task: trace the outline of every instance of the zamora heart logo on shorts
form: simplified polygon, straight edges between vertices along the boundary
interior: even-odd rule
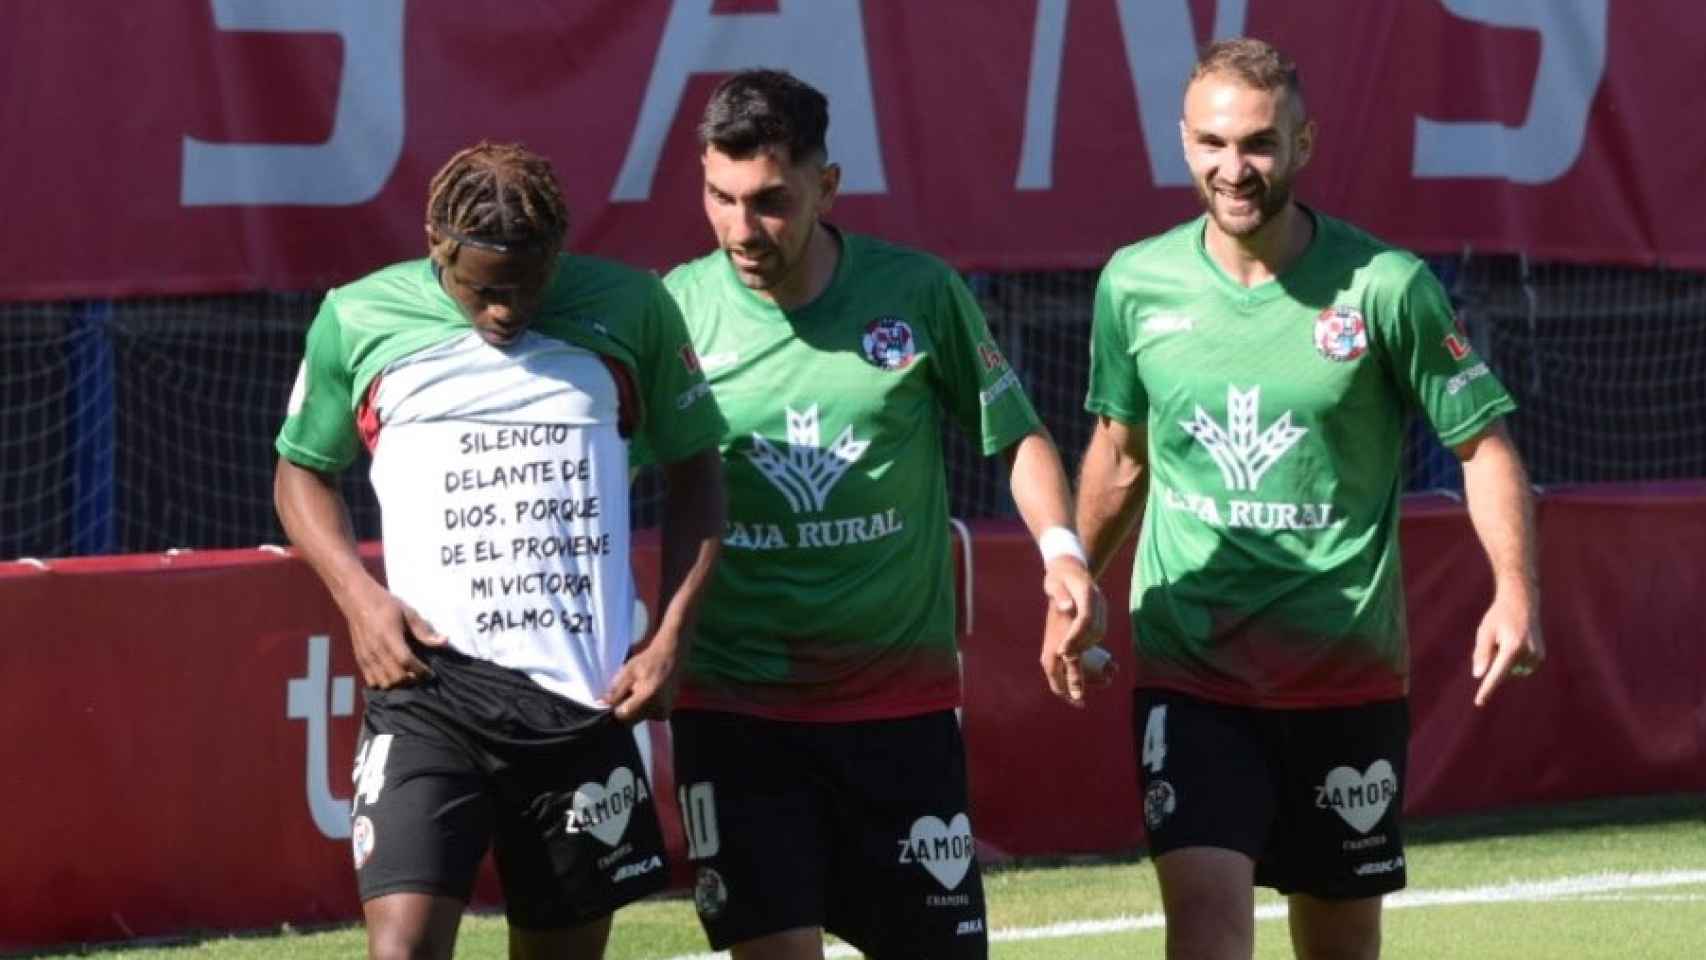
[[[566,815],[565,833],[589,832],[607,846],[614,847],[620,842],[635,806],[650,798],[645,781],[637,778],[627,767],[617,767],[605,783],[589,782],[581,784],[576,790]]]
[[[960,884],[968,870],[974,854],[974,844],[968,815],[960,813],[947,823],[934,816],[923,816],[913,823],[909,838],[898,841],[901,848],[899,862],[920,864],[947,890],[952,891]]]
[[[1360,833],[1367,834],[1379,821],[1397,794],[1397,778],[1390,763],[1383,759],[1372,763],[1364,774],[1351,767],[1339,766],[1329,771],[1323,785],[1316,788],[1316,807],[1324,809],[1333,809],[1347,824]]]

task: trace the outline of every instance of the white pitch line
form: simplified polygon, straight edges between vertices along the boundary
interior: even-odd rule
[[[1521,881],[1456,889],[1403,891],[1386,897],[1387,910],[1450,905],[1587,899],[1596,895],[1627,891],[1706,883],[1706,870],[1674,870],[1654,873],[1606,873],[1559,878],[1542,881]],[[1098,920],[1078,921],[1025,928],[1005,928],[992,931],[988,938],[991,943],[1024,941],[1100,935],[1163,928],[1165,919],[1159,912],[1135,916],[1124,916]],[[1278,919],[1288,914],[1285,902],[1257,906],[1254,914],[1257,920]],[[824,958],[860,957],[858,950],[842,943],[826,947]],[[728,960],[728,952],[682,955],[669,960]],[[1702,897],[1685,895],[1666,899],[1697,900]]]
[[[1706,902],[1706,895],[1696,894],[1668,894],[1622,895],[1610,894],[1612,895],[1590,895],[1559,898],[1559,902],[1567,901],[1572,903],[1589,902],[1638,902],[1643,903],[1666,902]]]

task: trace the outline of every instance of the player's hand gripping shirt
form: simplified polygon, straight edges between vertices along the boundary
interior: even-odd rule
[[[1149,489],[1131,595],[1139,685],[1169,688],[1219,701],[1274,706],[1346,704],[1399,696],[1407,691],[1408,656],[1397,539],[1402,438],[1407,413],[1419,410],[1447,446],[1467,441],[1516,406],[1456,326],[1448,299],[1423,262],[1332,218],[1315,214],[1316,236],[1302,257],[1275,281],[1245,289],[1222,273],[1203,249],[1203,218],[1116,253],[1102,273],[1095,295],[1089,411],[1148,429]]]
[[[729,521],[723,552],[702,604],[681,704],[789,719],[850,720],[915,714],[958,704],[959,690],[942,435],[944,413],[986,454],[1004,449],[1039,425],[1015,373],[990,338],[983,315],[958,275],[934,257],[842,232],[842,254],[830,286],[812,304],[786,313],[741,285],[722,251],[676,268],[664,281],[679,303],[729,431],[722,442]]]
[[[485,343],[441,286],[428,259],[398,264],[328,294],[309,332],[307,352],[276,447],[282,456],[301,466],[332,474],[351,464],[362,441],[372,452],[371,478],[381,506],[387,585],[464,653],[524,672],[546,688],[589,706],[606,689],[630,650],[634,594],[629,547],[629,437],[664,463],[713,446],[723,429],[674,305],[655,277],[598,259],[563,254],[532,327],[513,343],[500,347]]]

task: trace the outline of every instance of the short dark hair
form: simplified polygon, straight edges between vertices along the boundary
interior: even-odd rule
[[[1285,90],[1300,120],[1304,115],[1303,101],[1297,68],[1293,61],[1267,42],[1252,37],[1240,37],[1218,41],[1204,48],[1190,77],[1191,84],[1208,75],[1218,73],[1228,74],[1253,89],[1264,91]]]
[[[561,248],[570,220],[559,184],[549,160],[519,144],[482,142],[455,153],[431,180],[427,209],[427,224],[438,232],[439,241],[430,253],[442,264],[454,259],[461,246],[467,244],[503,252],[524,251],[553,254]]]
[[[753,69],[737,73],[722,81],[710,97],[697,131],[702,148],[711,146],[733,158],[745,159],[763,151],[785,146],[790,163],[827,159],[828,100],[820,91],[783,70]]]

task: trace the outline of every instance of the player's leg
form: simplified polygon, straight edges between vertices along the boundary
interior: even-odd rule
[[[599,960],[603,957],[612,925],[613,913],[576,926],[546,930],[539,930],[511,927],[509,933],[511,960]]]
[[[1408,713],[1403,700],[1351,707],[1287,712],[1286,796],[1282,802],[1279,850],[1274,858],[1274,885],[1290,896],[1289,923],[1296,956],[1306,960],[1377,957],[1380,953],[1382,896],[1405,886],[1406,864],[1399,825],[1407,768]]]
[[[669,874],[651,785],[634,739],[635,731],[606,713],[583,717],[567,715],[579,709],[565,702],[551,704],[565,726],[542,742],[497,747],[506,763],[496,772],[498,792],[494,854],[505,895],[512,958],[601,958],[608,940],[615,910],[662,889]]]
[[[484,781],[461,749],[428,727],[398,722],[397,712],[374,706],[382,696],[372,691],[358,750],[352,811],[352,847],[371,957],[380,958],[448,958],[454,947],[460,917],[469,898],[478,864],[488,846],[491,832],[491,808]]]
[[[819,724],[798,724],[715,711],[677,710],[671,719],[677,790],[694,878],[695,907],[712,949],[729,950],[739,960],[817,960],[822,957],[826,875],[829,870],[829,843],[820,755],[808,736]]]
[[[1300,960],[1375,960],[1380,954],[1382,897],[1373,897],[1345,900],[1334,900],[1314,897],[1307,894],[1294,894],[1289,897],[1290,932],[1295,954]]]
[[[369,957],[375,960],[448,960],[452,955],[465,902],[458,898],[420,893],[394,893],[366,900],[362,905],[367,935]]]
[[[733,960],[820,960],[823,956],[823,931],[820,926],[796,928],[762,936],[732,945],[730,951]]]
[[[1203,958],[1249,960],[1254,944],[1253,887],[1256,864],[1268,846],[1273,831],[1277,789],[1269,759],[1269,738],[1260,711],[1211,703],[1169,692],[1138,690],[1134,698],[1134,719],[1145,824],[1161,890],[1166,921],[1166,955],[1174,960]]]
[[[1166,955],[1169,960],[1249,960],[1254,950],[1254,859],[1238,851],[1206,846],[1174,849],[1155,858],[1166,924]]]
[[[819,731],[822,751],[833,762],[834,846],[826,926],[875,960],[915,958],[978,960],[987,956],[986,907],[969,808],[964,745],[954,712],[947,710],[912,717],[828,725]]]

